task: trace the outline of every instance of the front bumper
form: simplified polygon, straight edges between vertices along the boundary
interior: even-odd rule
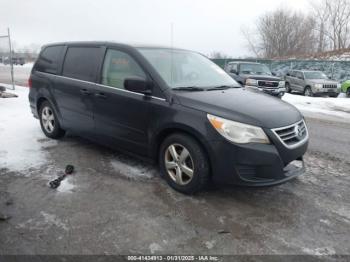
[[[340,91],[339,89],[332,89],[320,88],[316,88],[318,89],[314,89],[313,92],[316,95],[337,95],[341,92]]]
[[[220,141],[211,141],[211,151],[216,153],[211,155],[213,179],[216,182],[222,184],[230,184],[252,186],[268,186],[283,183],[300,175],[305,172],[305,168],[303,156],[307,149],[308,141],[294,149],[288,149],[280,145],[249,144],[243,145],[239,145],[233,144],[225,140]]]
[[[246,86],[244,87],[251,88],[252,88],[263,92],[274,96],[278,96],[281,97],[285,94],[286,90],[286,89],[282,87],[281,89],[281,87],[277,88],[265,88],[254,86]]]

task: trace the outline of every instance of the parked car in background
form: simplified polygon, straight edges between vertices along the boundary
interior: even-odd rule
[[[99,42],[78,42],[76,43],[61,43],[45,46],[42,50],[32,70],[29,82],[29,100],[33,115],[39,119],[43,133],[48,137],[56,139],[62,137],[68,130],[107,146],[149,159],[159,163],[161,173],[171,187],[183,193],[194,193],[202,189],[209,181],[256,186],[281,184],[305,172],[303,158],[308,146],[308,132],[303,116],[294,106],[254,90],[244,89],[218,66],[201,54],[192,51],[170,48],[131,46],[122,44]]]
[[[12,57],[12,61],[13,65],[24,65],[25,63],[25,59],[22,57]],[[5,58],[3,63],[6,64],[4,65],[10,64],[10,58]]]
[[[273,96],[282,97],[285,92],[285,87],[284,80],[279,77],[274,76],[270,70],[267,66],[259,63],[245,62],[228,62],[225,67],[225,71],[234,79],[243,86],[258,89]]]
[[[341,91],[346,94],[347,97],[350,98],[350,80],[347,80],[341,84]]]
[[[337,81],[331,80],[322,72],[320,71],[293,70],[292,70],[286,74],[285,78],[285,82],[286,92],[290,93],[294,91],[302,93],[306,96],[327,95],[331,97],[336,97],[339,95],[341,86]]]

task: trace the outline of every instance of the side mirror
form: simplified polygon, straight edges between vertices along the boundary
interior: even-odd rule
[[[276,72],[271,72],[273,76],[276,76]]]
[[[151,84],[151,82],[144,79],[138,78],[128,78],[124,80],[124,88],[129,91],[143,94],[147,95],[151,95],[152,82]]]
[[[235,69],[231,69],[230,72],[230,73],[234,74],[238,74],[238,73]]]
[[[286,76],[290,76],[290,73],[287,73]]]

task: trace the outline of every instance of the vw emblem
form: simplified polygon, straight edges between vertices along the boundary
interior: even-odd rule
[[[302,127],[298,126],[295,127],[295,132],[298,140],[301,140],[303,138],[303,134]]]

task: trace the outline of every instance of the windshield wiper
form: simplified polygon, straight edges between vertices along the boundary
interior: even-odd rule
[[[193,86],[186,86],[184,87],[178,87],[172,88],[172,90],[183,91],[204,91],[204,89],[199,87]]]
[[[218,90],[225,90],[231,88],[240,88],[240,86],[234,86],[224,85],[220,85],[222,86],[217,86],[210,88],[206,89],[207,91]]]

